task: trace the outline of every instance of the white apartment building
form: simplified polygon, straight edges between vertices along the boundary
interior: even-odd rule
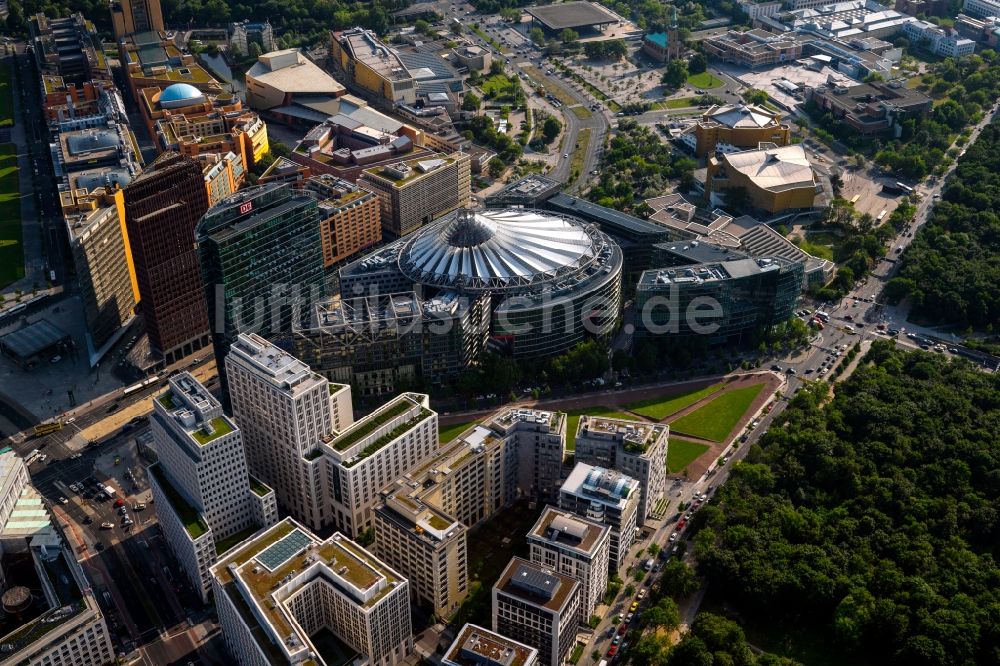
[[[402,663],[413,651],[408,582],[404,577],[340,532],[323,541],[289,517],[240,544],[212,568],[214,597],[223,636],[236,662],[243,666],[272,666],[276,664],[317,664],[318,651],[311,638],[325,628],[358,653],[364,663],[380,666]]]
[[[925,48],[938,56],[958,58],[974,53],[976,45],[975,41],[960,36],[956,34],[950,34],[937,26],[926,21],[914,20],[904,26],[903,32],[915,48]]]
[[[566,511],[547,506],[538,520],[526,536],[530,550],[529,557],[531,561],[577,580],[581,583],[579,621],[581,625],[587,625],[591,616],[602,599],[608,584],[611,529],[607,526]]]
[[[538,653],[536,649],[478,625],[467,623],[462,628],[453,642],[444,653],[442,663],[446,666],[538,666]]]
[[[559,508],[611,527],[609,559],[609,572],[617,573],[623,565],[636,536],[638,505],[640,492],[638,481],[613,470],[577,463],[562,487],[560,493]]]
[[[738,0],[738,4],[743,11],[751,20],[761,17],[773,16],[780,12],[783,4],[782,0],[764,0],[760,1],[754,0]]]
[[[665,498],[667,483],[666,461],[669,433],[669,426],[600,417],[585,416],[580,419],[576,436],[575,462],[613,469],[638,481],[640,486],[639,510],[637,519],[638,525],[644,525],[659,501]]]
[[[516,448],[517,470],[517,494],[552,502],[557,501],[561,480],[562,463],[565,455],[566,417],[564,413],[521,408],[503,410],[485,424],[496,436],[505,439]]]
[[[379,499],[379,491],[430,459],[439,449],[437,413],[429,409],[429,397],[424,394],[406,393],[398,396],[327,441],[321,442],[316,454],[326,461],[329,489],[328,501],[333,522],[344,532],[355,537],[361,532],[373,527],[373,510]]]
[[[1000,17],[1000,0],[965,0],[964,5],[964,13],[974,16],[983,18],[992,16],[996,17]]]
[[[170,379],[168,389],[154,400],[154,412],[149,422],[159,461],[149,468],[155,509],[169,544],[203,601],[207,601],[211,588],[210,566],[215,562],[217,552],[230,537],[247,534],[277,522],[277,505],[274,491],[248,475],[241,433],[235,423],[223,414],[221,404],[189,373],[183,372]]]
[[[2,581],[4,592],[23,590],[24,602],[43,600],[46,608],[41,613],[31,612],[21,615],[8,611],[0,621],[0,663],[33,666],[101,666],[114,663],[115,653],[103,614],[72,550],[65,546],[62,536],[52,523],[43,499],[31,485],[26,465],[10,448],[0,449],[0,572],[6,572],[15,557],[23,566],[25,558],[30,558],[32,567],[19,566],[18,580]]]
[[[386,562],[406,576],[415,602],[428,609],[439,618],[448,619],[458,608],[468,593],[467,548],[467,529],[458,521],[436,508],[421,501],[411,487],[402,483],[395,491],[383,493],[383,502],[375,508],[375,552]]]
[[[546,666],[561,666],[577,636],[581,584],[574,579],[532,562],[514,557],[492,589],[492,631],[538,650],[538,664]]]
[[[315,530],[323,529],[333,520],[326,501],[326,463],[316,453],[321,441],[331,440],[335,432],[349,426],[353,419],[349,386],[332,384],[300,361],[256,334],[240,334],[225,360],[229,392],[234,417],[243,430],[247,461],[252,474],[275,489],[278,501],[292,515]]]

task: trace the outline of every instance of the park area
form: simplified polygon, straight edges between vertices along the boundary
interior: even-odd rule
[[[443,426],[439,426],[439,441],[442,445],[450,442],[456,438],[463,432],[475,423],[475,421],[470,421],[451,425]]]
[[[725,84],[722,80],[706,71],[692,75],[687,80],[688,84],[703,89],[712,89],[721,87]]]
[[[703,454],[710,449],[709,445],[688,441],[674,437],[670,437],[668,445],[667,462],[667,469],[668,473],[675,474],[683,473],[686,468]]]
[[[671,422],[671,431],[715,442],[723,442],[741,420],[765,385],[761,383],[727,391],[709,401],[697,409]]]
[[[16,149],[13,144],[2,144],[0,148],[0,288],[24,277],[24,266],[18,173]]]
[[[661,397],[654,398],[626,404],[624,408],[630,411],[655,421],[659,421],[695,403],[722,388],[723,384],[714,384],[710,386]]]
[[[510,78],[503,74],[496,74],[485,80],[481,86],[481,89],[486,99],[498,102],[508,101],[512,101],[517,89],[517,85]]]

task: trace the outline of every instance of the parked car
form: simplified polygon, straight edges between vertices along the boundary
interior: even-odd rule
[[[102,522],[101,524],[101,528],[104,529],[111,529],[114,527],[113,523],[109,522]]]

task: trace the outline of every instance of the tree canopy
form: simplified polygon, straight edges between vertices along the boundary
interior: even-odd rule
[[[985,128],[973,145],[969,147],[944,188],[941,201],[937,202],[927,224],[922,227],[903,256],[899,275],[888,284],[887,295],[895,301],[909,295],[916,314],[929,321],[1000,330],[1000,223],[1000,125],[993,123]]]
[[[862,654],[870,664],[995,664],[1000,656],[1000,568],[996,562],[1000,544],[1000,377],[976,371],[966,362],[920,352],[905,353],[886,341],[877,341],[850,379],[836,385],[834,398],[827,400],[827,384],[802,388],[763,439],[751,462],[739,463],[705,512],[695,546],[700,570],[747,617],[767,618],[772,625],[799,627],[836,645],[845,663]]]

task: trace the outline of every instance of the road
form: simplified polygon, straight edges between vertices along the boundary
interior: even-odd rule
[[[785,381],[782,398],[773,401],[771,411],[758,415],[755,429],[746,432],[727,449],[730,460],[694,482],[675,482],[668,515],[676,510],[675,500],[689,505],[698,493],[711,494],[712,490],[726,482],[733,464],[741,460],[786,408],[789,399],[806,381],[820,378],[820,369],[843,362],[842,348],[865,340],[886,336],[869,325],[876,317],[889,328],[906,329],[905,313],[889,314],[875,305],[885,285],[897,268],[896,262],[883,261],[843,299],[829,309],[830,320],[823,331],[819,332],[806,349],[776,362],[773,370],[784,375]],[[906,247],[922,225],[926,223],[933,205],[947,178],[955,168],[954,163],[943,176],[918,188],[921,198],[913,223],[893,240],[889,248]],[[604,617],[585,651],[588,655],[596,649],[606,656],[611,638],[608,632],[617,613],[626,612],[634,597],[620,594]],[[668,518],[644,544],[655,543],[663,547],[670,547],[669,535],[677,524]],[[681,607],[683,624],[689,625],[696,615],[705,591],[704,587]],[[983,129],[998,113],[998,104],[973,130],[968,144],[973,143]],[[896,344],[905,348],[915,348],[914,344],[901,335]],[[624,638],[622,652],[630,641],[630,631]],[[655,580],[655,574],[647,577],[644,586]],[[846,328],[860,324],[856,334]],[[640,613],[648,603],[648,597],[639,606]],[[684,559],[692,561],[690,548]]]

